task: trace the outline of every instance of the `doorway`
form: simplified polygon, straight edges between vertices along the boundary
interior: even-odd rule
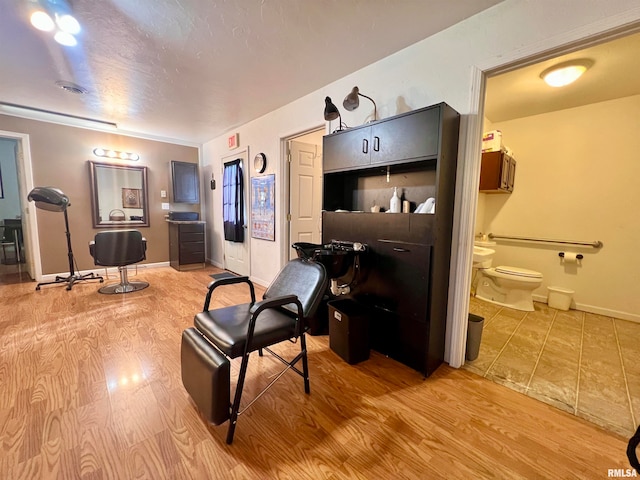
[[[2,161],[0,167],[0,173],[2,180],[2,204],[0,215],[3,226],[3,241],[2,256],[0,266],[0,283],[14,283],[29,282],[33,280],[42,280],[40,258],[36,254],[39,250],[35,209],[30,208],[27,198],[28,193],[33,189],[33,182],[29,138],[26,134],[4,131],[0,131],[0,148],[2,148]]]
[[[320,244],[322,237],[322,220],[321,216],[322,204],[322,138],[325,133],[325,128],[321,127],[284,139],[287,154],[286,169],[288,205],[285,247],[287,251],[285,259],[290,260],[297,256],[296,250],[291,247],[292,243],[301,242]]]
[[[543,288],[534,291],[535,311],[525,312],[471,298],[469,312],[486,318],[479,357],[464,367],[485,377],[626,436],[632,435],[640,415],[640,383],[636,379],[637,340],[640,336],[640,310],[634,295],[614,283],[637,272],[633,253],[640,236],[621,205],[634,205],[638,202],[624,196],[636,191],[633,179],[639,174],[635,159],[638,144],[625,128],[636,118],[640,99],[640,90],[627,90],[616,96],[614,61],[626,65],[626,60],[614,57],[640,54],[640,38],[637,34],[611,40],[488,78],[487,83],[483,131],[501,130],[504,147],[511,149],[518,162],[513,193],[479,193],[475,234],[519,235],[566,240],[602,240],[605,246],[601,251],[588,247],[578,251],[585,258],[581,264],[564,265],[558,253],[580,247],[543,246],[524,242],[497,240],[493,265],[509,265],[543,273]],[[510,89],[527,84],[514,78],[532,69],[536,81],[549,62],[556,64],[575,58],[595,57],[595,65],[607,66],[607,71],[591,74],[605,76],[608,84],[598,85],[598,92],[609,96],[590,98],[586,91],[580,92],[581,103],[570,103],[564,96],[575,96],[575,90],[552,90],[553,102],[541,94],[518,112],[508,113],[503,107],[517,103]],[[546,304],[546,288],[551,284],[574,289],[577,295],[569,311],[552,308]],[[601,169],[610,149],[596,145],[600,134],[610,139],[612,131],[615,139],[615,167]],[[587,88],[579,83],[592,81],[587,72],[575,87]],[[607,303],[608,299],[616,297],[618,303]],[[606,56],[597,56],[599,50],[606,51]],[[614,260],[616,254],[627,260]]]
[[[247,215],[249,210],[248,205],[250,182],[249,178],[248,159],[248,151],[244,150],[233,155],[221,158],[221,163],[223,167],[227,164],[239,160],[239,167],[242,172],[243,196],[243,217],[244,221],[241,227],[244,231],[242,242],[224,240],[224,260],[223,265],[225,269],[242,276],[250,276],[250,233],[248,227],[248,219]],[[223,184],[223,197],[225,188]]]

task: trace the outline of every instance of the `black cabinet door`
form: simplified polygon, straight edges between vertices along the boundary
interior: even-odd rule
[[[409,162],[426,157],[433,157],[437,155],[440,135],[440,108],[430,108],[419,111],[387,121],[372,125],[371,140],[371,164],[388,164]]]
[[[323,139],[323,170],[326,172],[334,171],[351,170],[368,166],[370,162],[370,154],[371,150],[370,137],[371,127],[362,127],[326,136]]]
[[[173,190],[173,203],[180,203],[199,204],[199,189],[198,166],[196,163],[192,163],[175,161],[171,161],[171,167]]]

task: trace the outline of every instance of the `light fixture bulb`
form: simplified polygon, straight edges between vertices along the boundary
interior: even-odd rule
[[[30,19],[32,26],[39,30],[44,31],[50,31],[54,29],[55,25],[53,20],[48,14],[43,11],[36,11],[31,15]]]
[[[540,76],[549,86],[556,87],[562,87],[570,84],[576,81],[593,63],[591,60],[579,60],[575,61],[565,62],[547,69],[542,72]]]
[[[111,150],[107,152],[107,156],[110,158],[116,158],[118,155],[116,151]]]
[[[61,30],[69,34],[74,35],[78,34],[81,29],[79,22],[71,15],[67,14],[59,16],[56,13],[56,23]]]
[[[119,158],[124,160],[128,159],[129,156],[128,153],[124,152],[122,152],[119,154]]]
[[[133,161],[137,161],[140,158],[138,154],[132,153],[130,154],[129,155],[129,159]]]
[[[75,37],[71,34],[63,31],[58,31],[54,36],[54,38],[60,45],[72,47],[77,45],[77,41]]]
[[[106,154],[105,153],[104,149],[100,148],[95,148],[93,151],[94,155],[102,157]]]

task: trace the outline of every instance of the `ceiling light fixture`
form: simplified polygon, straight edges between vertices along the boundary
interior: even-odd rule
[[[66,2],[52,1],[50,0],[45,2],[41,2],[42,8],[32,13],[30,17],[31,23],[36,29],[47,32],[52,32],[55,28],[54,38],[58,43],[64,46],[73,46],[77,45],[77,40],[74,36],[80,33],[81,27],[77,19],[69,13],[70,8]]]
[[[95,156],[107,158],[114,159],[128,160],[135,161],[139,160],[139,155],[135,153],[124,152],[107,149],[99,148],[94,148],[93,152]]]
[[[568,85],[576,81],[589,68],[593,65],[593,61],[588,59],[582,59],[578,60],[573,60],[561,63],[545,70],[539,75],[549,86],[556,87],[560,87]]]
[[[360,93],[358,87],[354,86],[352,90],[345,98],[343,104],[344,108],[348,111],[352,111],[358,108],[359,104],[359,96],[369,99],[373,103],[374,107],[373,121],[377,120],[377,106],[375,102],[372,98],[367,96]]]

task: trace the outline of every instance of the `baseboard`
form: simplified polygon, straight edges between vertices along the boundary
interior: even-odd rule
[[[265,288],[267,288],[270,283],[270,282],[264,280],[256,277],[254,276],[250,276],[250,280],[255,284],[259,285]]]
[[[223,265],[219,262],[214,261],[210,259],[206,259],[206,262],[209,263],[209,264],[221,269],[224,269]]]
[[[640,323],[640,315],[632,313],[614,310],[586,304],[573,302],[572,309],[605,316]],[[534,301],[543,303],[547,303],[547,296],[534,294],[533,297]]]
[[[92,273],[99,276],[104,275],[105,271],[110,275],[118,275],[118,267],[110,267],[108,268],[104,268],[84,270],[76,272],[77,275],[83,275],[87,274]],[[159,262],[155,263],[139,264],[134,264],[129,267],[133,269],[137,266],[137,270],[142,270],[150,268],[167,267],[171,266],[169,262]],[[40,281],[43,282],[54,281],[58,277],[65,277],[69,275],[69,272],[63,272],[65,273],[49,274],[43,275]]]

